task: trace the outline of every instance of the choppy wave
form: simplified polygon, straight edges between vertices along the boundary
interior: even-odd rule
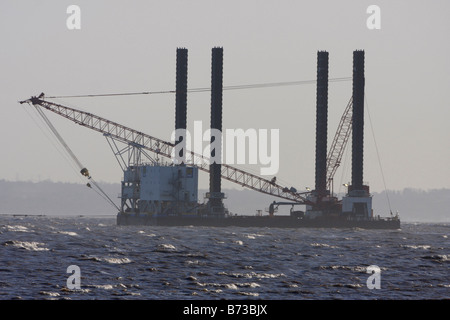
[[[104,284],[102,285],[88,285],[88,287],[96,288],[97,289],[110,290],[114,289],[114,286],[110,284]]]
[[[312,243],[310,244],[312,247],[327,248],[338,248],[337,246],[331,245],[324,243]]]
[[[198,288],[204,292],[219,294],[225,292],[223,291],[231,292],[231,294],[236,295],[252,296],[256,297],[260,296],[258,292],[250,291],[242,291],[248,289],[252,289],[259,288],[261,285],[255,282],[247,282],[241,283],[237,282],[229,283],[224,283],[210,282],[208,283],[195,281],[194,283]]]
[[[56,233],[60,234],[72,236],[77,236],[79,235],[75,232],[67,231],[59,231]]]
[[[18,219],[0,216],[0,299],[193,299],[380,299],[448,299],[450,284],[448,279],[450,243],[448,226],[430,225],[406,225],[394,232],[378,230],[295,229],[162,227],[117,227],[113,218],[86,218],[81,219],[25,217]],[[367,289],[367,268],[370,264],[380,266],[381,290]],[[66,270],[72,265],[78,266],[81,273],[81,289],[68,289],[65,281],[72,274]]]
[[[61,295],[57,292],[52,292],[44,291],[40,291],[39,293],[40,295],[44,295],[52,297],[58,297]]]
[[[3,243],[3,245],[7,246],[11,246],[16,248],[23,249],[30,251],[48,251],[49,249],[41,246],[45,245],[44,243],[36,242],[19,241],[15,240],[8,240]]]
[[[155,250],[155,251],[162,252],[172,252],[177,251],[176,247],[174,245],[170,244],[158,244]]]
[[[6,225],[3,227],[7,230],[5,231],[16,232],[30,232],[30,231],[27,227],[20,225]]]
[[[88,256],[83,255],[82,257],[81,255],[81,260],[85,260],[97,262],[106,262],[112,264],[125,264],[133,262],[129,258],[109,257]]]
[[[101,260],[107,262],[107,263],[116,264],[125,264],[133,262],[128,258],[121,258],[109,257],[106,257],[101,259]]]
[[[404,248],[417,249],[421,249],[426,250],[431,249],[431,246],[429,245],[405,245],[401,246]]]
[[[421,258],[434,261],[439,262],[449,262],[450,260],[449,255],[444,255],[438,255],[424,256]]]
[[[320,266],[319,269],[326,270],[345,270],[357,272],[367,272],[367,267],[361,266],[353,266],[335,265],[331,265],[329,266]]]
[[[247,278],[249,279],[254,278],[258,279],[275,278],[282,277],[286,275],[282,273],[262,273],[250,272],[246,273],[236,272],[219,272],[218,275],[224,275],[229,277],[238,278]]]

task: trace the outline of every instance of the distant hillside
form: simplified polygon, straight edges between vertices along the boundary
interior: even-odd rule
[[[108,203],[95,192],[83,184],[67,183],[57,183],[48,181],[36,182],[11,182],[0,180],[0,213],[31,214],[60,215],[78,215],[111,214],[117,211],[112,205]],[[102,188],[116,204],[119,204],[117,197],[120,191],[120,185],[116,184],[101,184]]]
[[[407,188],[402,191],[388,191],[388,195],[393,213],[398,210],[401,218],[402,218],[406,221],[429,222],[450,222],[450,189],[435,189],[426,191],[418,189]],[[381,194],[374,194],[374,207],[380,212],[389,212],[389,208],[386,193],[382,192]]]
[[[115,215],[117,210],[103,199],[95,192],[82,184],[68,183],[57,183],[48,181],[36,182],[13,182],[0,180],[0,213],[23,214],[68,215]],[[398,211],[403,221],[430,222],[450,222],[450,189],[438,189],[426,191],[415,189],[405,189],[401,191],[388,191],[389,201],[384,193],[374,193],[373,198],[374,213],[383,216],[389,215],[389,203],[394,214]],[[230,189],[224,191],[227,196],[225,204],[232,213],[254,215],[257,210],[265,210],[273,200],[279,201],[279,199],[246,189],[238,190]],[[114,202],[119,205],[120,184],[99,183]],[[285,206],[280,209],[279,214],[288,214],[291,206]],[[203,200],[206,190],[199,190],[199,200]]]

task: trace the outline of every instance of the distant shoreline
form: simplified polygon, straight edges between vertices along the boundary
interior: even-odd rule
[[[107,203],[94,192],[82,184],[45,181],[38,182],[24,181],[10,181],[0,180],[0,215],[58,216],[116,217],[117,210]],[[426,191],[418,189],[407,188],[401,191],[388,191],[387,195],[384,193],[373,193],[374,215],[388,216],[391,210],[394,214],[398,212],[403,223],[450,223],[450,189],[435,189]],[[258,193],[248,189],[223,189],[228,198],[224,202],[230,213],[242,215],[254,215],[258,209],[265,214],[265,210],[271,202],[279,199],[274,197]],[[119,205],[120,184],[101,183],[103,190]],[[285,206],[276,214],[281,215],[288,215],[290,206]],[[200,189],[198,195],[203,195],[208,190]],[[390,205],[386,202],[388,195],[390,201]],[[204,200],[199,196],[199,202]]]

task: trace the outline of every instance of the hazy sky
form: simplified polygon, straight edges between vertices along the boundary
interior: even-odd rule
[[[18,105],[18,101],[43,92],[49,95],[61,95],[173,90],[175,86],[176,47],[185,47],[189,49],[188,88],[210,87],[211,47],[224,47],[224,86],[315,79],[317,50],[327,50],[330,58],[329,78],[352,77],[352,51],[358,49],[365,50],[366,90],[367,102],[365,135],[364,178],[375,192],[385,190],[372,133],[373,128],[387,188],[398,190],[408,187],[428,189],[435,188],[450,188],[450,61],[449,57],[450,5],[449,0],[409,1],[279,1],[205,1],[110,1],[28,1],[2,0],[0,4],[0,89],[0,124],[1,153],[0,180],[45,180],[81,182],[79,175],[61,155],[35,122],[37,118],[28,105]],[[300,189],[314,186],[315,120],[315,84],[232,91],[225,91],[223,101],[223,128],[280,129],[280,167],[278,181]],[[60,99],[56,102],[94,113],[168,141],[174,126],[174,94],[128,97]],[[71,148],[97,181],[120,182],[122,173],[103,136],[55,115],[47,113]],[[351,81],[329,83],[329,146],[335,133],[339,120],[352,93]],[[210,93],[188,94],[188,129],[197,119],[209,126]],[[68,30],[66,8],[73,3],[81,8],[81,30]],[[366,27],[367,7],[374,4],[381,8],[381,30],[371,30]],[[335,177],[335,191],[350,178],[350,152]],[[200,188],[207,188],[207,174],[201,173]],[[240,187],[225,181],[223,187]]]

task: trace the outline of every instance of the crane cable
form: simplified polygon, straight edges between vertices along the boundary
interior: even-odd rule
[[[34,106],[38,113],[42,118],[47,125],[58,141],[64,148],[69,155],[72,160],[73,160],[80,170],[80,173],[88,179],[89,181],[87,184],[88,187],[92,189],[98,194],[105,200],[115,207],[119,212],[120,210],[119,208],[90,175],[88,170],[84,167],[76,156],[53,125],[45,114],[38,106]],[[91,188],[93,184],[98,190]]]
[[[375,135],[373,127],[369,109],[366,94],[364,94],[365,102],[365,107],[366,107],[369,120],[371,129],[372,137],[373,138],[376,151],[379,165],[383,183],[387,200],[389,208],[391,214],[392,216],[392,211],[391,204],[387,188],[384,174],[381,161],[377,143],[375,137]]]
[[[63,158],[67,161],[70,166],[74,171],[74,172],[78,173],[78,170],[74,167],[73,163],[69,161],[67,154],[63,153],[57,145],[57,142],[54,141],[55,137],[54,136],[52,140],[52,136],[48,134],[45,128],[49,131],[51,130],[47,127],[43,127],[41,123],[37,121],[40,119],[43,123],[43,119],[39,118],[39,114],[37,110],[34,108],[30,109],[35,111],[37,115],[35,115],[29,111],[29,108],[25,107],[22,107],[25,111],[47,139],[54,147],[56,150],[61,156]]]
[[[222,90],[232,90],[253,89],[260,88],[277,87],[299,85],[303,85],[316,83],[317,80],[303,80],[299,81],[294,81],[280,82],[238,85],[224,86]],[[176,93],[176,90],[166,90],[162,91],[149,91],[139,92],[117,93],[90,94],[78,95],[54,96],[47,96],[46,98],[50,99],[69,98],[76,98],[97,97],[120,96],[143,95],[163,94]],[[199,92],[207,92],[212,90],[208,87],[202,87],[189,89],[186,91],[188,92],[194,93]],[[341,77],[337,78],[331,78],[327,81],[332,82],[336,82],[349,81],[353,78],[349,77]]]

